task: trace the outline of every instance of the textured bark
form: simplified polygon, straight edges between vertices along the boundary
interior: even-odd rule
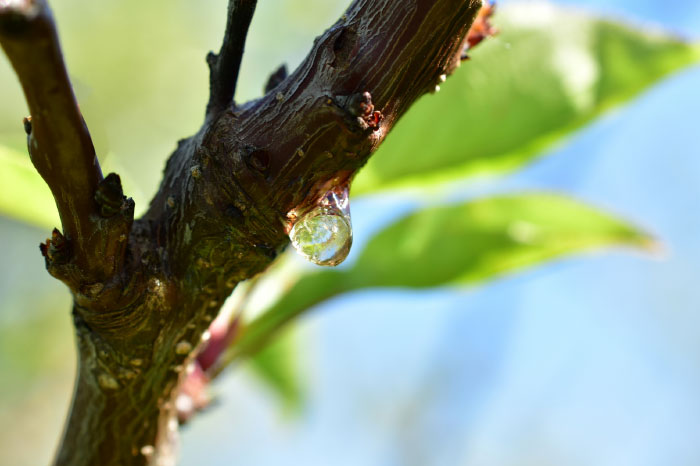
[[[74,99],[63,101],[67,114],[46,106],[53,96],[41,78],[32,89],[32,67],[48,66],[33,58],[33,39],[53,48],[45,53],[64,70],[46,3],[38,1],[17,2],[40,12],[32,17],[18,7],[0,7],[0,40],[22,81],[32,114],[30,149],[35,165],[55,194],[66,237],[57,232],[43,248],[50,272],[69,286],[75,298],[74,315],[79,352],[79,369],[74,400],[56,463],[73,465],[166,464],[172,461],[177,428],[173,398],[178,384],[205,331],[236,284],[264,270],[288,243],[287,233],[295,212],[311,207],[331,186],[349,182],[416,98],[431,90],[459,64],[469,27],[479,9],[481,0],[356,0],[343,16],[317,39],[307,58],[297,69],[262,98],[237,107],[232,100],[239,60],[233,52],[233,65],[221,66],[218,57],[210,54],[212,93],[204,124],[197,134],[180,142],[167,164],[163,181],[145,216],[132,224],[133,203],[123,197],[117,177],[102,178]],[[43,169],[37,158],[44,146],[48,165],[78,162],[78,173]],[[73,96],[66,76],[60,76],[61,96]],[[227,41],[242,39],[228,29],[220,57],[226,57]],[[231,5],[242,4],[252,14],[254,2],[232,1]],[[37,25],[51,25],[51,33],[37,32]],[[51,141],[71,150],[52,150]],[[68,125],[69,142],[58,125]]]

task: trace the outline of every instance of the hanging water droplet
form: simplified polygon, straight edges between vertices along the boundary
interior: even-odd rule
[[[340,264],[348,255],[352,242],[352,229],[348,196],[348,186],[342,186],[329,191],[323,198],[316,207],[299,217],[293,226],[289,234],[291,241],[297,252],[310,261],[322,266],[334,266]]]

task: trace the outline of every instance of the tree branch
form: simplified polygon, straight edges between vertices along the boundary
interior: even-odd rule
[[[123,198],[117,176],[109,176],[102,182],[94,151],[68,82],[50,14],[44,0],[0,0],[0,39],[21,80],[33,115],[29,147],[35,164],[55,195],[68,241],[57,232],[44,248],[50,271],[71,286],[75,300],[74,315],[79,351],[79,372],[71,411],[56,463],[74,465],[165,464],[172,459],[177,391],[209,325],[236,284],[264,270],[287,244],[293,213],[311,207],[330,189],[348,183],[414,101],[434,88],[458,66],[468,31],[481,5],[480,0],[355,0],[341,18],[317,39],[307,59],[268,95],[238,107],[231,106],[246,31],[256,2],[239,0],[231,1],[226,36],[219,56],[210,59],[212,89],[205,122],[197,134],[180,142],[167,164],[161,185],[146,215],[131,226],[133,204]],[[425,137],[431,137],[431,128],[425,128]]]
[[[257,0],[229,0],[226,28],[222,45],[218,56],[212,52],[207,56],[207,61],[210,67],[210,98],[207,108],[207,116],[215,114],[225,109],[233,103],[240,67],[249,26],[251,22],[256,6]]]
[[[118,177],[113,177],[99,189],[103,179],[92,141],[77,104],[63,60],[52,14],[45,0],[0,0],[0,42],[19,78],[32,116],[25,119],[25,129],[28,135],[28,146],[32,162],[51,190],[57,205],[65,236],[55,230],[52,239],[42,246],[50,271],[77,291],[84,285],[106,280],[113,274],[123,250],[118,237],[128,232],[129,221],[105,221],[105,217],[113,215],[123,209],[133,217],[133,204],[125,203]],[[95,196],[99,190],[103,195],[101,199],[110,205],[105,210]],[[94,260],[106,255],[106,261]]]
[[[232,351],[232,348],[240,346],[241,338],[245,339],[251,327],[264,316],[242,325],[239,313],[235,319],[220,314],[210,327],[209,332],[211,336],[194,363],[198,366],[187,379],[192,379],[191,383],[186,383],[189,396],[199,401],[187,404],[196,410],[205,407],[208,400],[206,396],[207,383],[220,375],[226,367],[243,357],[252,357],[255,353],[255,348],[259,348],[269,342],[276,332],[286,324],[292,322],[295,316],[291,316],[287,319],[279,322],[272,332],[268,332],[252,345],[248,345],[250,351]],[[467,52],[477,46],[487,38],[495,35],[499,31],[489,22],[494,13],[494,4],[488,2],[483,4],[469,30],[465,40],[461,59],[468,59]],[[270,77],[265,89],[265,93],[270,92],[288,76],[285,65],[281,65]],[[246,297],[251,292],[258,278],[254,278],[247,281],[245,294],[238,304],[245,307]],[[180,416],[189,418],[194,412],[180,413]]]
[[[191,138],[182,143],[169,161],[162,185],[145,217],[152,223],[164,225],[159,231],[159,242],[168,252],[173,271],[178,275],[207,276],[200,263],[227,263],[229,277],[247,278],[261,271],[287,243],[288,213],[295,209],[302,210],[315,202],[330,186],[347,182],[376,149],[397,120],[420,95],[434,90],[443,75],[449,75],[459,64],[466,33],[480,5],[480,1],[446,0],[357,0],[342,18],[316,40],[314,48],[298,69],[271,93],[238,109],[229,109]],[[377,125],[357,108],[368,92],[375,110],[382,112],[383,120]],[[217,257],[210,257],[218,242]]]

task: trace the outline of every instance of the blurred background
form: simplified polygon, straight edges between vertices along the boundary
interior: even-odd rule
[[[655,238],[653,251],[623,238],[592,240],[593,245],[628,245],[544,262],[548,257],[590,248],[568,247],[478,274],[478,278],[421,289],[368,287],[323,301],[284,334],[286,372],[293,395],[268,382],[246,363],[224,373],[211,388],[215,403],[182,429],[181,465],[535,465],[700,465],[700,270],[700,116],[698,48],[682,45],[700,41],[700,3],[690,0],[667,3],[649,0],[564,0],[546,3],[501,1],[494,22],[503,32],[480,46],[442,90],[416,104],[447,115],[445,126],[433,118],[429,145],[416,146],[408,134],[421,122],[408,115],[357,182],[357,198],[351,202],[356,241],[345,269],[349,270],[375,234],[400,217],[419,208],[535,191],[562,194],[614,216]],[[196,132],[202,120],[208,89],[205,53],[220,46],[226,1],[52,1],[67,64],[105,172],[118,171],[141,213],[156,190],[164,162],[178,139]],[[0,163],[0,211],[0,377],[0,465],[41,465],[50,462],[68,406],[75,364],[68,292],[46,273],[38,247],[57,223],[48,191],[29,169],[21,120],[27,113],[20,88],[5,58],[0,59]],[[250,33],[237,94],[239,102],[259,96],[269,73],[283,61],[292,70],[308,52],[314,38],[343,13],[347,0],[261,0]],[[391,179],[391,157],[424,160],[435,150],[444,165],[421,190],[412,185],[427,167]],[[290,252],[278,268],[295,275],[314,271]],[[480,117],[499,104],[504,114]],[[600,26],[595,18],[614,20]],[[250,304],[264,310],[269,303]]]

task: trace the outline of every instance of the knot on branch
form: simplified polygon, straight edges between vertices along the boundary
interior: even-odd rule
[[[95,193],[94,198],[98,205],[100,210],[100,214],[104,217],[111,217],[117,214],[123,209],[128,209],[128,203],[127,199],[124,195],[120,177],[115,173],[110,173],[107,177],[100,182]]]
[[[265,176],[270,167],[271,159],[270,153],[267,151],[247,144],[242,150],[242,157],[248,167],[253,170]]]
[[[28,136],[31,134],[32,129],[31,116],[30,116],[23,118],[23,125],[25,132]]]
[[[334,40],[332,48],[334,57],[331,65],[335,68],[339,68],[347,66],[352,55],[352,54],[356,52],[358,35],[356,29],[353,27],[341,27]]]
[[[216,67],[218,62],[218,55],[211,51],[207,53],[206,58],[207,65],[209,66],[210,70],[212,73],[216,71]]]
[[[51,238],[46,239],[45,243],[40,244],[40,250],[46,261],[46,265],[49,269],[53,266],[66,264],[70,257],[70,245],[68,241],[58,229],[54,228]]]
[[[270,75],[266,84],[264,88],[264,93],[266,94],[272,90],[280,84],[287,78],[288,74],[287,68],[285,64],[282,64]]]
[[[66,283],[76,281],[76,277],[79,275],[72,261],[74,254],[74,248],[69,239],[65,236],[55,227],[52,232],[51,237],[46,239],[39,247],[42,255],[45,259],[45,266],[50,275]]]
[[[50,238],[40,245],[40,250],[45,259],[47,269],[51,275],[67,284],[79,301],[88,306],[90,302],[98,308],[103,305],[105,292],[108,288],[121,289],[119,274],[124,271],[126,256],[134,214],[134,201],[124,196],[119,176],[112,173],[99,183],[93,195],[99,215],[94,214],[89,217],[90,227],[100,234],[94,234],[82,241],[82,253],[93,259],[86,267],[78,259],[78,248],[75,238],[69,234],[63,235],[58,229],[54,229]]]
[[[336,96],[336,102],[354,121],[359,128],[363,131],[370,129],[374,131],[378,130],[380,122],[385,118],[380,111],[375,110],[370,92],[365,91],[346,96]]]

